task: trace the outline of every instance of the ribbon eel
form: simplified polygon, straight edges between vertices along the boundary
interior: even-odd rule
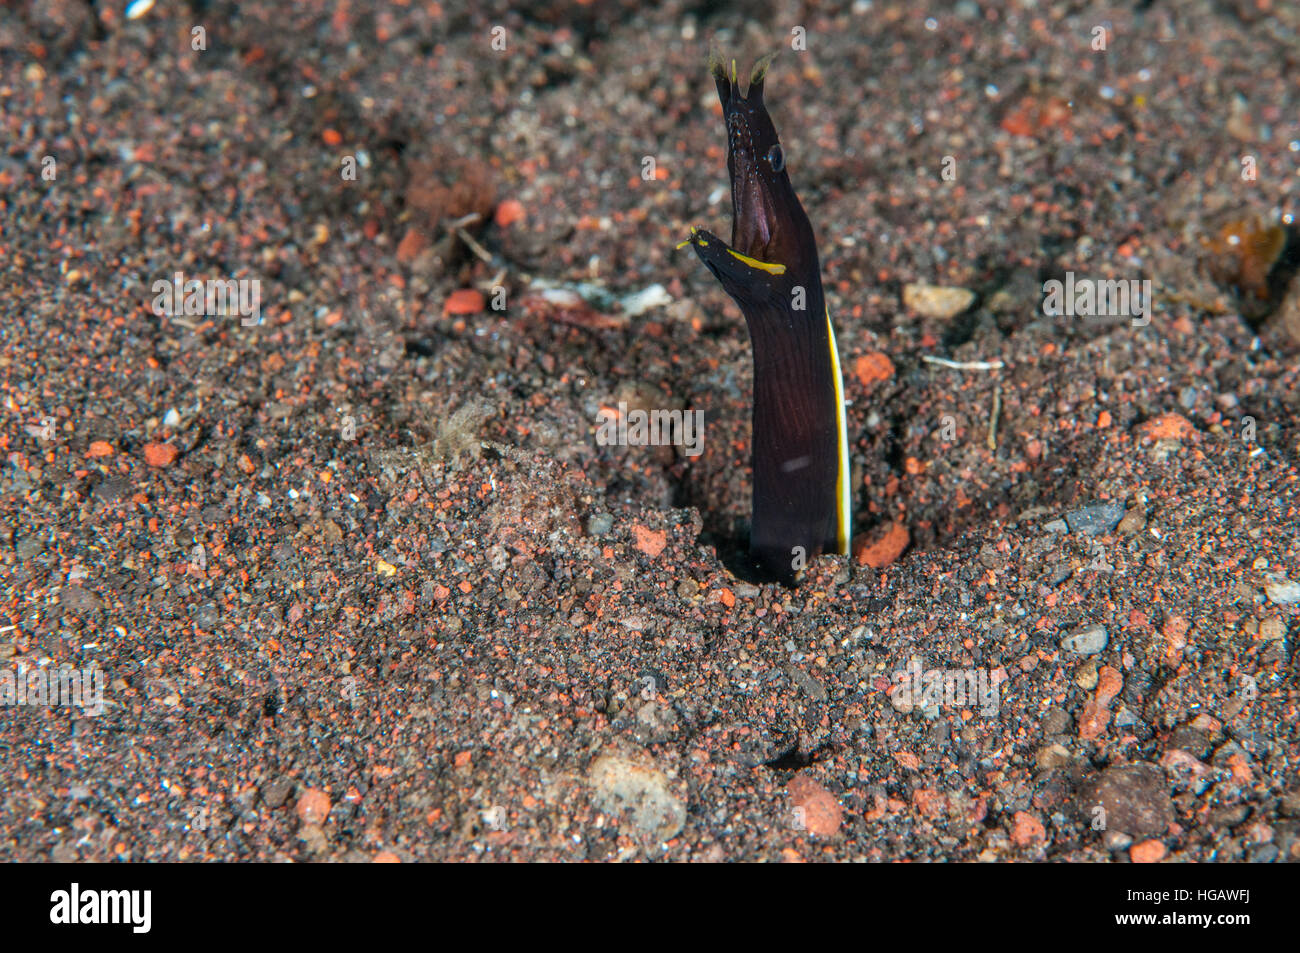
[[[841,370],[833,330],[821,283],[819,260],[812,226],[790,183],[784,154],[762,96],[770,55],[754,65],[746,95],[740,93],[733,60],[729,76],[716,52],[709,58],[728,132],[728,161],[733,203],[732,239],[729,245],[707,230],[695,228],[679,248],[690,245],[742,311],[750,335],[754,368],[754,400],[752,420],[752,508],[750,552],[762,568],[788,581],[814,556],[825,552],[846,554],[850,543],[849,467]]]

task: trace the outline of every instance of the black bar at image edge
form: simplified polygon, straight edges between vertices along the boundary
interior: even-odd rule
[[[458,870],[362,865],[10,865],[0,868],[0,889],[9,941],[32,937],[77,941],[115,937],[127,943],[193,938],[197,928],[207,940],[277,939],[338,941],[348,935],[373,939],[375,926],[419,928],[435,920],[492,923],[494,932],[562,919],[584,929],[626,929],[629,917],[674,920],[699,903],[727,908],[728,935],[763,928],[773,915],[816,923],[846,910],[885,931],[904,923],[924,922],[943,932],[959,930],[963,917],[974,927],[1106,932],[1183,940],[1193,931],[1222,942],[1264,925],[1277,926],[1287,912],[1279,872],[1260,865],[1079,866],[1075,865],[879,865],[778,869],[729,866],[723,879],[696,868],[673,871],[624,869],[624,885],[607,872],[577,865],[544,872],[519,868]],[[748,895],[769,898],[759,907],[734,902]]]

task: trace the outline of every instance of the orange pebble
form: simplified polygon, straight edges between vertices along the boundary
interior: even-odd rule
[[[526,216],[525,209],[522,203],[515,199],[506,199],[497,207],[494,218],[497,226],[505,228],[516,222],[524,220]]]
[[[855,556],[859,565],[868,565],[877,569],[886,567],[896,561],[910,542],[910,534],[905,524],[895,520],[878,539],[870,540],[862,537],[855,546]]]
[[[463,315],[480,313],[486,308],[486,302],[484,297],[477,289],[468,288],[455,290],[446,299],[443,310],[444,315]]]
[[[176,459],[179,453],[178,449],[172,444],[152,442],[145,445],[144,452],[146,463],[151,466],[159,468],[169,467]]]
[[[880,351],[857,357],[854,363],[854,373],[862,384],[868,385],[889,379],[895,372],[895,368],[889,357]]]

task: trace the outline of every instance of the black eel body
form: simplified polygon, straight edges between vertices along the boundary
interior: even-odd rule
[[[733,62],[729,75],[716,55],[710,61],[728,131],[728,168],[731,180],[734,219],[730,246],[706,230],[693,229],[688,242],[743,312],[751,340],[754,370],[754,399],[752,423],[752,511],[750,553],[764,570],[789,581],[819,553],[847,553],[850,541],[849,477],[842,380],[834,334],[822,289],[819,260],[811,224],[791,186],[779,140],[762,98],[768,58],[755,66],[746,95],[740,95]]]

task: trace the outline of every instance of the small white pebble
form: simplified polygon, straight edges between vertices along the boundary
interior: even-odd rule
[[[126,6],[125,15],[128,20],[133,20],[138,19],[148,13],[154,6],[156,0],[133,0]]]

